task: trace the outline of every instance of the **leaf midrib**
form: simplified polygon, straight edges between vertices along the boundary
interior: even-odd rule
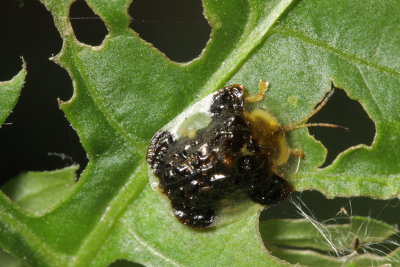
[[[143,158],[138,160],[138,165],[132,170],[127,183],[114,193],[115,196],[109,200],[107,205],[104,209],[93,229],[83,238],[72,260],[69,261],[68,266],[90,266],[91,262],[95,257],[114,224],[120,217],[124,210],[128,207],[128,203],[137,197],[142,191],[148,181],[146,176],[136,174],[146,169],[146,162]],[[70,56],[75,65],[70,65],[72,71],[80,79],[98,110],[109,124],[122,139],[133,149],[140,155],[143,155],[146,149],[146,145],[140,140],[131,137],[119,123],[113,118],[111,113],[97,93],[87,81],[89,80],[78,54],[80,50],[72,52]]]
[[[239,42],[241,44],[219,65],[222,66],[215,71],[210,77],[205,84],[200,90],[200,97],[203,97],[216,90],[222,87],[226,81],[228,81],[237,71],[243,63],[261,43],[268,35],[273,26],[278,20],[288,9],[295,0],[282,0],[259,24],[247,35],[243,35]],[[248,20],[248,22],[245,26],[247,29],[248,25],[252,20]]]
[[[90,262],[94,259],[99,250],[114,224],[120,217],[128,206],[128,203],[132,202],[143,190],[148,181],[146,175],[141,175],[139,174],[147,169],[146,162],[142,159],[141,162],[133,172],[125,185],[117,192],[115,192],[115,197],[110,200],[107,206],[92,230],[82,241],[73,260],[70,261],[69,266],[90,266]]]

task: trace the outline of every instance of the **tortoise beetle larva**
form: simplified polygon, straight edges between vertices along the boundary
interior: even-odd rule
[[[279,174],[279,168],[288,162],[290,154],[302,159],[304,153],[300,150],[290,148],[287,142],[285,133],[298,128],[311,126],[342,127],[324,123],[307,125],[306,121],[321,109],[333,92],[333,89],[312,113],[301,121],[282,127],[273,115],[263,109],[257,108],[252,111],[246,111],[246,103],[261,101],[268,87],[268,82],[260,81],[259,92],[256,96],[245,96],[245,87],[238,84],[227,86],[208,96],[196,104],[197,115],[184,113],[154,135],[150,143],[147,153],[147,160],[154,174],[159,180],[158,186],[169,199],[175,215],[182,223],[192,227],[199,228],[210,226],[214,222],[215,216],[215,209],[219,201],[238,191],[244,192],[254,201],[263,205],[273,205],[287,197],[293,190],[292,185]],[[198,116],[194,120],[196,125],[191,128],[188,118]]]

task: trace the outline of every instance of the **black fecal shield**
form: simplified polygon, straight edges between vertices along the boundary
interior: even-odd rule
[[[154,173],[159,178],[159,186],[170,200],[176,217],[183,223],[189,226],[199,228],[211,225],[215,217],[215,210],[220,200],[238,191],[248,193],[253,200],[264,205],[273,204],[280,201],[291,191],[290,186],[286,181],[271,172],[267,155],[263,154],[252,138],[251,131],[244,115],[244,87],[240,85],[232,85],[219,90],[213,96],[209,110],[211,121],[207,127],[197,130],[194,137],[176,137],[165,129],[156,134],[150,143],[147,154],[147,159]]]

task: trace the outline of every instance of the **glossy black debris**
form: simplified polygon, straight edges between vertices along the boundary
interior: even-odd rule
[[[160,179],[160,187],[170,200],[176,216],[181,222],[191,227],[200,228],[209,226],[214,222],[216,209],[220,200],[239,190],[246,193],[255,201],[264,205],[269,205],[277,203],[286,197],[292,190],[291,185],[285,180],[272,172],[268,156],[262,152],[252,137],[251,125],[246,121],[244,114],[244,88],[239,85],[232,85],[219,90],[214,96],[210,109],[212,121],[206,128],[198,130],[194,138],[182,137],[177,140],[167,131],[160,131],[153,138],[147,151],[147,159],[154,173]]]

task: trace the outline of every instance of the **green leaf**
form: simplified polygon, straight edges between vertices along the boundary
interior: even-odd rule
[[[2,186],[2,191],[14,201],[20,205],[23,209],[36,215],[39,215],[49,211],[61,202],[72,190],[76,180],[76,172],[79,166],[73,164],[72,166],[62,169],[54,171],[45,171],[41,172],[33,171],[21,174],[8,182]]]
[[[386,250],[388,246],[397,244],[390,239],[398,233],[398,229],[381,221],[369,217],[351,216],[347,224],[327,224],[314,220],[300,219],[296,220],[280,219],[269,220],[260,224],[260,231],[267,248],[271,251],[273,255],[292,263],[299,263],[308,266],[341,266],[345,263],[349,266],[371,266],[385,264],[394,264],[398,262],[398,258],[399,248],[386,255],[377,255],[380,254],[385,254],[382,249]],[[356,239],[358,243],[357,250],[354,249]]]
[[[33,216],[23,211],[5,196],[0,193],[0,247],[33,266],[105,266],[119,259],[126,259],[152,266],[250,266],[283,266],[288,264],[273,257],[264,247],[258,231],[258,213],[263,208],[247,200],[234,202],[226,207],[218,217],[216,226],[203,231],[196,231],[182,225],[171,215],[171,211],[160,193],[152,190],[148,183],[148,167],[145,161],[146,147],[152,135],[190,105],[226,84],[242,83],[253,93],[257,90],[259,79],[269,80],[271,86],[266,99],[258,105],[271,111],[284,124],[297,121],[306,116],[331,88],[331,84],[344,89],[351,98],[358,100],[375,123],[377,133],[372,147],[359,146],[342,153],[330,167],[320,170],[326,152],[322,145],[306,133],[306,129],[291,133],[289,137],[292,147],[304,150],[306,157],[300,163],[299,170],[290,178],[297,190],[316,189],[330,196],[346,196],[363,195],[379,198],[395,197],[399,194],[399,164],[400,152],[394,144],[399,143],[399,95],[396,91],[399,86],[399,44],[400,10],[399,1],[352,1],[306,0],[302,1],[280,0],[203,0],[205,13],[212,28],[211,39],[200,57],[183,65],[173,62],[128,28],[129,18],[126,11],[131,0],[85,0],[107,25],[109,33],[100,46],[92,47],[79,43],[74,36],[69,20],[69,7],[73,0],[41,0],[51,13],[64,42],[62,51],[53,59],[68,71],[74,83],[75,90],[72,99],[60,106],[77,132],[89,158],[89,162],[79,181],[67,198],[52,210],[41,216]]]
[[[11,256],[0,250],[0,261],[2,264],[2,266],[11,267],[22,267],[24,266],[20,260],[16,259],[16,258]]]
[[[399,262],[400,253],[400,249],[397,250],[385,256],[369,255],[365,254],[357,256],[356,257],[344,260],[340,258],[336,258],[323,255],[314,251],[295,250],[289,249],[284,249],[275,251],[274,248],[270,250],[274,255],[293,263],[299,263],[306,266],[314,267],[318,267],[322,266],[327,267],[353,267],[376,266],[397,266]]]
[[[4,82],[0,82],[0,128],[8,116],[9,116],[17,102],[22,88],[24,84],[26,75],[26,68],[25,63],[23,63],[22,70],[9,81]]]
[[[310,221],[305,219],[293,220],[276,219],[265,221],[260,224],[260,231],[265,243],[270,244],[273,246],[301,248],[305,247],[329,252],[342,251],[351,250],[352,242],[357,237],[362,244],[371,243],[380,243],[397,233],[397,228],[375,219],[369,217],[351,216],[350,223],[344,224],[326,224],[314,221],[314,226]]]
[[[287,15],[273,29],[264,46],[259,47],[243,65],[231,80],[232,82],[255,81],[251,85],[254,89],[256,77],[266,77],[272,85],[265,105],[284,123],[288,123],[299,120],[307,115],[329,90],[332,83],[337,87],[344,89],[349,97],[360,102],[376,125],[376,135],[372,147],[361,145],[349,149],[338,156],[331,166],[323,169],[317,169],[324,162],[325,154],[324,149],[302,131],[294,132],[292,136],[292,145],[305,151],[305,159],[301,162],[299,171],[291,178],[297,190],[315,189],[330,197],[362,195],[378,198],[388,198],[398,196],[400,186],[400,165],[395,162],[400,158],[400,152],[393,144],[399,143],[399,114],[397,110],[400,102],[400,96],[397,92],[399,81],[399,30],[398,1],[384,1],[385,4],[369,1],[299,1]]]

